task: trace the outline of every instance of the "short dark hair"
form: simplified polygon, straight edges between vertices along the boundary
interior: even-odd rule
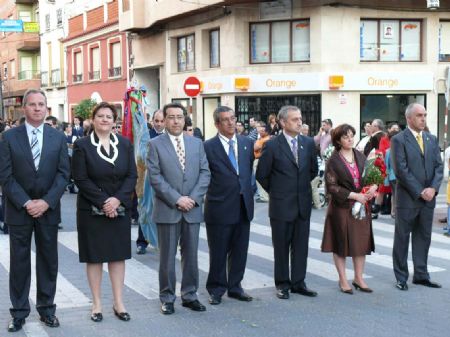
[[[189,116],[185,116],[185,124],[183,128],[183,131],[186,131],[187,129],[187,127],[192,127],[193,125],[191,118]]]
[[[331,131],[331,135],[332,143],[336,150],[339,151],[341,148],[341,144],[340,146],[339,142],[342,136],[347,135],[350,130],[354,136],[356,133],[354,127],[348,124],[341,124],[335,128]]]
[[[170,108],[178,108],[182,110],[184,116],[188,115],[187,114],[186,108],[182,105],[179,103],[169,103],[165,105],[164,104],[163,111],[163,115],[165,119],[167,115],[167,110]]]
[[[66,130],[70,125],[71,127],[71,124],[66,122],[64,122],[63,121],[62,126],[63,131],[67,131]]]
[[[47,116],[45,119],[46,123],[48,121],[50,121],[52,125],[56,125],[58,123],[58,119],[56,117],[52,116]]]
[[[332,119],[327,118],[327,119],[322,120],[322,123],[325,123],[331,126],[333,126],[333,124],[331,120]]]
[[[107,108],[111,110],[113,114],[113,120],[116,121],[118,114],[116,109],[115,106],[107,102],[100,102],[93,108],[92,115],[92,119],[94,119],[99,110],[103,108]]]
[[[220,113],[224,112],[233,111],[234,113],[234,110],[227,106],[220,106],[216,108],[213,113],[213,118],[215,123],[219,123],[220,121]]]

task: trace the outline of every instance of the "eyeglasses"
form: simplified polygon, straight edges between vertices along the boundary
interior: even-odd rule
[[[236,116],[231,116],[233,117],[225,118],[221,118],[220,121],[224,123],[231,123],[236,121],[237,120]]]

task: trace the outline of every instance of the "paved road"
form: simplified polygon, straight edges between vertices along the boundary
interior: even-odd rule
[[[436,214],[429,263],[432,279],[443,284],[443,289],[431,289],[411,284],[409,292],[401,292],[394,287],[391,253],[394,227],[391,217],[383,216],[373,223],[377,253],[368,257],[365,271],[368,283],[374,290],[373,294],[356,293],[352,297],[338,292],[337,276],[331,255],[320,253],[320,246],[325,210],[314,210],[312,217],[307,282],[308,286],[319,292],[318,298],[308,298],[293,294],[290,300],[284,301],[275,298],[272,278],[273,272],[273,256],[266,204],[256,204],[256,215],[251,230],[251,240],[244,286],[255,299],[250,303],[242,303],[225,297],[221,305],[213,307],[207,304],[205,285],[208,267],[208,251],[204,227],[202,227],[199,253],[200,281],[199,299],[208,306],[206,313],[196,313],[184,308],[177,300],[174,315],[165,317],[159,313],[158,286],[158,253],[152,249],[145,255],[134,255],[127,263],[125,298],[127,308],[133,319],[129,322],[122,322],[116,319],[112,312],[112,297],[106,268],[104,272],[103,304],[104,308],[104,322],[97,324],[90,321],[90,294],[83,265],[78,262],[77,247],[77,235],[75,229],[75,197],[67,193],[63,198],[63,228],[59,236],[59,261],[58,292],[56,298],[61,327],[57,329],[50,329],[41,325],[34,307],[23,331],[14,335],[39,337],[56,336],[122,336],[126,337],[155,336],[206,336],[240,336],[430,336],[442,337],[447,334],[450,328],[450,239],[442,235],[442,226],[436,221],[446,213],[445,197],[440,195]],[[9,244],[7,235],[0,236],[0,336],[7,336],[6,327],[9,320],[8,308],[10,304],[8,294]],[[35,279],[32,283],[31,300],[35,297]],[[352,265],[348,263],[348,277],[352,278]],[[137,236],[137,227],[132,227],[133,237]]]

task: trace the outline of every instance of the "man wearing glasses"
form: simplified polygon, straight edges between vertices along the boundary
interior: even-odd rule
[[[150,141],[147,163],[151,184],[154,190],[152,220],[157,224],[160,253],[159,279],[161,308],[162,314],[174,314],[176,276],[175,271],[175,258],[178,245],[180,245],[182,264],[182,274],[181,289],[182,305],[194,311],[206,311],[205,306],[199,302],[197,297],[198,281],[198,261],[197,256],[200,224],[203,220],[202,205],[204,196],[210,181],[210,172],[202,141],[196,138],[183,135],[183,128],[185,123],[186,109],[178,103],[171,103],[164,106],[163,113],[165,120],[166,132]]]

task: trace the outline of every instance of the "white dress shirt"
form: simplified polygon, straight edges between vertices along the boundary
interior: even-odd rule
[[[173,135],[169,133],[166,134],[168,134],[171,141],[174,147],[175,151],[176,153],[177,151],[178,143],[177,143],[176,139],[177,137],[180,141],[181,148],[182,148],[184,153],[185,153],[184,138],[182,133],[178,136]]]
[[[25,124],[29,142],[29,143],[31,147],[31,141],[33,137],[33,130],[38,129],[38,131],[36,135],[38,140],[38,144],[40,151],[40,153],[42,153],[43,141],[43,135],[44,127],[44,123],[43,123],[39,126],[37,128],[25,121]]]

